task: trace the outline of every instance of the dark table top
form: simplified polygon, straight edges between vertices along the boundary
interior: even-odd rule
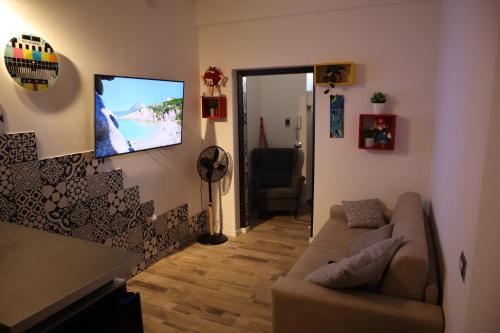
[[[128,276],[130,268],[142,261],[140,255],[124,250],[104,246],[69,237],[65,237],[21,226],[0,222],[0,331],[6,330],[13,332],[23,331],[51,316],[82,297],[94,291],[113,280],[116,276]]]

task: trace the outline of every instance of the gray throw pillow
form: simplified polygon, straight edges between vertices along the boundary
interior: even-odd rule
[[[385,224],[384,213],[384,208],[382,203],[377,199],[364,199],[366,200],[352,201],[343,201],[343,204],[349,227],[373,228],[377,228]]]
[[[374,244],[391,237],[394,224],[386,224],[372,231],[367,232],[356,239],[353,243],[347,256],[352,256],[360,252],[364,249]]]
[[[321,267],[306,276],[305,280],[313,283],[332,288],[349,288],[364,285],[370,282],[378,280],[388,265],[391,261],[393,256],[403,243],[403,237],[391,238],[377,243],[363,250],[359,253],[351,257],[347,257],[336,263],[329,264]]]

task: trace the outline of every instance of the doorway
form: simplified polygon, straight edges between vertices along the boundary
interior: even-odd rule
[[[314,180],[314,85],[312,84],[313,66],[280,68],[245,70],[237,71],[238,97],[238,122],[240,217],[240,227],[244,228],[251,225],[256,213],[256,207],[253,203],[254,198],[253,185],[254,179],[251,174],[255,166],[252,166],[251,160],[254,150],[262,151],[262,142],[262,132],[260,124],[262,119],[269,148],[277,148],[289,151],[303,160],[298,162],[299,175],[304,176],[305,180],[301,188],[300,199],[300,206],[296,219],[303,222],[307,221],[310,225],[310,236],[313,232]],[[301,93],[297,90],[301,80],[303,84]],[[260,92],[257,103],[255,95],[257,89]],[[289,101],[283,96],[292,96]],[[291,207],[283,210],[293,210]]]

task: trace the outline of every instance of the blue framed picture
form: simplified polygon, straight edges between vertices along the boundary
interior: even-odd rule
[[[344,138],[344,96],[340,95],[331,95],[330,98],[330,138]]]

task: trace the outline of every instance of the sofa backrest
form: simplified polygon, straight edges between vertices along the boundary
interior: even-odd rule
[[[393,237],[403,236],[405,242],[394,256],[390,265],[386,271],[381,286],[380,293],[382,294],[420,301],[423,301],[428,278],[429,264],[428,251],[424,217],[423,215],[421,199],[419,195],[415,193],[405,193],[399,198],[391,218],[391,223],[394,223],[393,233]]]
[[[297,151],[293,148],[257,148],[252,151],[252,170],[253,176],[259,179],[263,187],[273,188],[274,187],[289,187],[291,179],[296,173],[297,159]]]

